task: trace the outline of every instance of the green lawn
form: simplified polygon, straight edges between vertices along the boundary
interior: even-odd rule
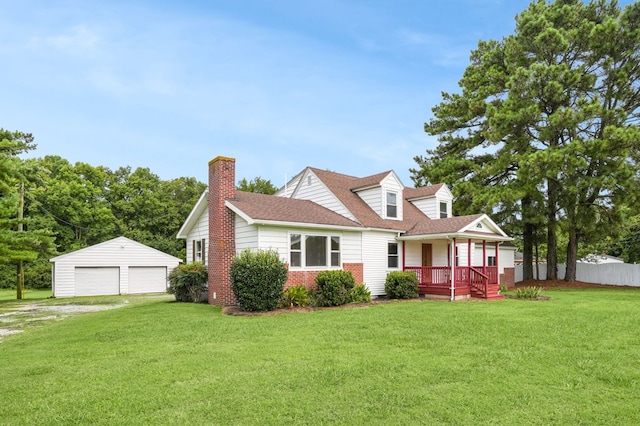
[[[52,296],[52,290],[48,289],[44,290],[25,289],[23,296],[23,300],[33,300],[44,299],[48,298]],[[0,301],[16,301],[16,289],[0,289]]]
[[[492,302],[394,302],[363,307],[256,317],[225,316],[214,306],[172,303],[160,297],[114,310],[85,314],[6,337],[0,343],[0,424],[230,424],[234,425],[327,424],[405,425],[410,424],[589,424],[640,424],[640,290],[583,289],[579,290],[549,290],[550,301],[505,300]]]

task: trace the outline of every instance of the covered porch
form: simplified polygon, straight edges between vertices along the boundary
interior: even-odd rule
[[[459,236],[445,239],[422,239],[418,241],[402,241],[403,259],[402,270],[416,273],[419,284],[419,294],[422,296],[455,300],[473,298],[492,300],[503,299],[500,293],[499,252],[499,241],[482,238],[460,238]]]

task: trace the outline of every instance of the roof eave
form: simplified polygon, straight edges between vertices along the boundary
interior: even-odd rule
[[[457,238],[467,240],[475,240],[504,241],[509,241],[513,240],[513,238],[492,234],[487,234],[486,236],[474,235],[470,235],[466,233],[456,232],[452,233],[423,234],[402,236],[398,237],[398,240],[405,241],[427,240],[444,239],[450,239]]]

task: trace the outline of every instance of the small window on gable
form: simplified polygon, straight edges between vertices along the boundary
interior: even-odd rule
[[[448,217],[447,204],[446,202],[440,202],[440,218],[446,218]]]
[[[397,218],[397,194],[394,192],[387,192],[386,197],[386,216],[389,218]]]
[[[477,229],[483,229],[483,227],[482,223],[478,223],[476,226]]]

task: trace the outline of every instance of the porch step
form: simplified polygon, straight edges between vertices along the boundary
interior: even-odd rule
[[[499,285],[489,285],[487,288],[487,294],[480,290],[471,287],[471,296],[474,298],[479,298],[487,300],[499,300],[505,297],[499,293],[500,289],[499,290]]]

